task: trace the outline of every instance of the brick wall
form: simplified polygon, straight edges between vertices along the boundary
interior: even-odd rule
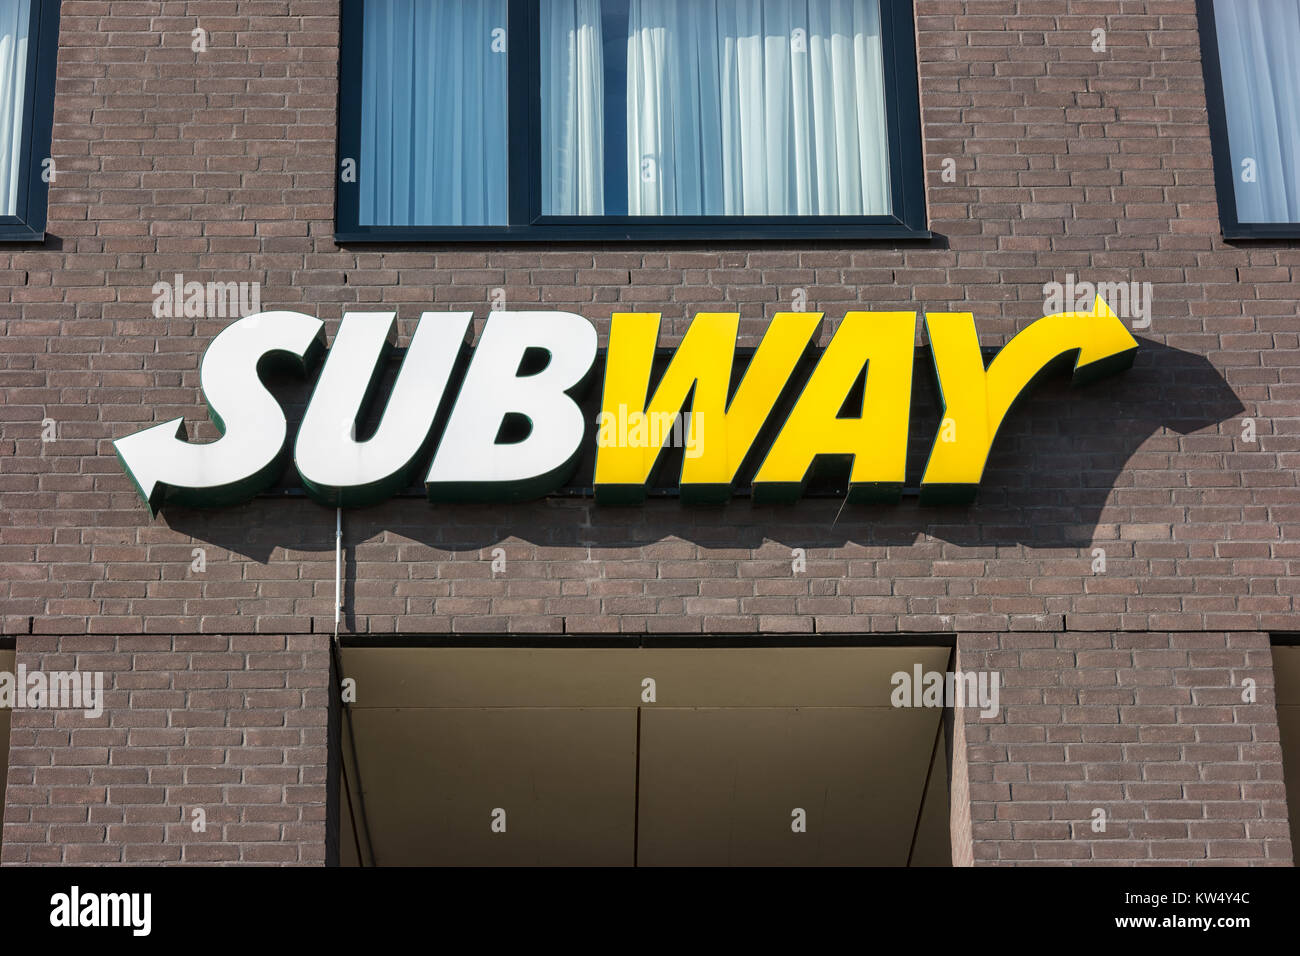
[[[198,637],[24,637],[18,641],[17,663],[30,670],[104,672],[104,714],[94,719],[77,710],[19,710],[14,712],[1,862],[8,864],[198,863],[324,864],[327,826],[327,639],[323,637]],[[195,809],[206,814],[206,831],[194,832]]]
[[[1292,859],[1268,638],[1259,633],[1096,633],[961,635],[961,668],[1002,674],[1001,713],[985,721],[974,710],[965,711],[965,764],[966,778],[953,786],[969,790],[970,841],[954,826],[954,848],[970,846],[976,863],[1237,864],[1290,864]],[[1246,679],[1256,681],[1255,700],[1243,701]],[[1097,809],[1104,811],[1104,832],[1094,830]]]
[[[110,440],[179,413],[212,438],[198,389],[198,357],[224,321],[152,318],[152,284],[165,278],[261,281],[263,308],[298,308],[336,324],[345,308],[396,307],[406,336],[424,308],[487,310],[491,289],[504,287],[509,305],[575,309],[604,326],[612,309],[661,310],[675,336],[695,310],[739,308],[748,343],[801,287],[830,330],[848,308],[971,309],[989,346],[1043,314],[1043,284],[1073,274],[1098,281],[1152,281],[1155,313],[1135,370],[1094,389],[1048,383],[1005,427],[974,508],[852,507],[817,501],[783,509],[688,509],[663,501],[626,514],[565,500],[504,510],[437,507],[406,499],[348,516],[350,627],[359,631],[844,630],[1277,629],[1294,626],[1297,431],[1300,342],[1293,280],[1300,254],[1291,242],[1226,245],[1218,234],[1193,2],[918,2],[916,9],[931,224],[941,238],[930,246],[828,244],[526,248],[336,248],[331,239],[338,3],[92,2],[65,3],[53,150],[57,165],[45,248],[0,248],[0,605],[5,633],[321,632],[332,624],[332,513],[308,503],[267,500],[216,514],[173,512],[151,522],[112,453]],[[499,544],[512,560],[508,574],[491,576],[486,557]],[[808,549],[807,574],[790,574],[793,547]],[[207,548],[207,572],[191,573],[192,548]],[[190,50],[194,26],[208,30],[208,52]],[[1241,418],[1254,417],[1261,440],[1243,442]],[[1092,548],[1106,549],[1109,571],[1092,573]],[[1091,29],[1107,29],[1107,52],[1093,53]],[[41,443],[41,419],[57,422],[57,442]],[[957,183],[941,181],[943,158],[956,160]]]
[[[577,310],[605,329],[612,310],[660,310],[673,337],[697,310],[739,309],[746,345],[804,289],[808,307],[828,314],[822,342],[849,308],[972,310],[986,346],[997,346],[1044,312],[1043,284],[1066,278],[1153,283],[1154,316],[1133,371],[1088,390],[1048,381],[1004,425],[977,504],[969,508],[847,507],[822,499],[787,508],[687,508],[668,500],[629,510],[599,509],[586,500],[553,500],[509,508],[437,507],[405,498],[346,516],[349,632],[958,632],[999,640],[1141,640],[1122,632],[1255,632],[1296,628],[1300,326],[1294,290],[1300,250],[1290,241],[1227,245],[1219,235],[1193,0],[916,0],[917,40],[932,244],[569,245],[562,248],[337,247],[331,242],[339,6],[335,0],[125,0],[64,3],[47,243],[0,251],[0,630],[21,635],[303,634],[332,628],[333,513],[301,500],[264,499],[219,513],[173,511],[151,521],[113,455],[110,440],[181,414],[201,439],[214,437],[198,388],[198,357],[224,321],[153,318],[152,284],[172,278],[260,282],[262,307],[298,309],[325,319],[331,336],[345,308],[396,308],[405,340],[425,308],[487,312],[492,289],[505,288],[507,305]],[[492,548],[506,549],[507,571],[491,573]],[[807,550],[806,572],[792,572],[791,549]],[[190,49],[195,26],[207,31],[207,52]],[[56,421],[57,442],[40,441],[44,418]],[[1243,441],[1244,417],[1255,420],[1259,441]],[[1106,29],[1106,52],[1091,50],[1096,27]],[[942,181],[943,159],[955,160],[956,182]],[[194,548],[205,549],[206,571],[193,571]],[[1106,571],[1094,571],[1095,549],[1105,550]]]

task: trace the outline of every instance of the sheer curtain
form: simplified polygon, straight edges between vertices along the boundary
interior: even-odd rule
[[[629,0],[627,95],[629,212],[634,215],[864,215],[890,212],[889,177],[879,0]]]
[[[541,77],[543,213],[557,215],[600,215],[604,210],[604,68],[601,0],[543,0],[541,7]]]
[[[22,129],[28,48],[30,0],[0,0],[0,215],[16,215],[22,164]]]
[[[503,225],[507,220],[508,182],[506,0],[368,0],[365,7],[362,97],[362,139],[358,175],[361,223],[395,225]]]
[[[1238,217],[1241,222],[1300,222],[1300,3],[1295,0],[1215,0],[1214,8]],[[1253,159],[1253,183],[1242,164]]]

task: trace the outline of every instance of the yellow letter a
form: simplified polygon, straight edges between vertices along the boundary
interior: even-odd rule
[[[851,312],[845,316],[755,477],[753,490],[755,501],[788,500],[800,495],[817,456],[852,458],[848,495],[850,501],[892,500],[897,498],[904,482],[911,397],[916,316],[915,312]],[[867,372],[861,417],[841,418],[837,416],[866,364]]]

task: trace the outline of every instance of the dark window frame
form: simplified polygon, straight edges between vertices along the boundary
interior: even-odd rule
[[[1227,239],[1257,239],[1300,238],[1300,222],[1244,222],[1239,219],[1236,198],[1237,170],[1234,165],[1228,131],[1226,107],[1213,0],[1195,0],[1199,29],[1216,196],[1222,233]]]
[[[40,242],[44,240],[47,221],[48,183],[44,177],[43,160],[50,158],[59,31],[60,0],[32,0],[22,128],[22,140],[16,215],[0,215],[0,242]]]
[[[380,226],[359,224],[359,182],[344,182],[343,161],[360,156],[362,59],[365,0],[341,0],[339,113],[335,178],[336,242],[484,242],[759,240],[838,239],[844,240],[929,239],[914,30],[913,0],[880,0],[891,189],[892,214],[875,216],[545,216],[541,215],[540,99],[539,0],[508,0],[507,32],[510,54],[508,63],[509,155],[527,157],[526,162],[509,166],[508,225],[476,226]]]

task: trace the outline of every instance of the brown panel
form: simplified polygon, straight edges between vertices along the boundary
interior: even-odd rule
[[[660,706],[888,706],[895,671],[911,673],[918,662],[926,670],[945,670],[950,650],[944,647],[615,648],[344,648],[343,673],[357,681],[357,707],[634,707],[641,703],[642,679],[653,677]]]
[[[1300,706],[1282,706],[1277,708],[1280,739],[1283,755],[1283,770],[1292,845],[1300,855]]]
[[[391,707],[512,707],[637,706],[640,686],[630,659],[636,649],[525,648],[352,648],[342,650],[343,675],[356,679],[358,697],[354,708]]]
[[[1300,646],[1280,645],[1271,647],[1273,663],[1276,699],[1278,706],[1300,706]]]
[[[929,777],[917,827],[916,836],[909,862],[909,866],[928,867],[948,867],[952,865],[952,850],[949,823],[950,809],[947,770],[947,751],[945,745],[946,732],[942,729],[936,735],[936,747],[929,771]]]
[[[777,648],[649,649],[642,652],[642,675],[657,680],[657,706],[724,707],[888,707],[894,687],[889,678],[898,671],[911,675],[917,663],[926,671],[944,671],[951,651],[944,647],[781,647]]]
[[[352,805],[361,832],[354,838],[346,800],[342,801],[341,863],[356,864],[358,841],[366,864],[631,864],[637,812],[636,712],[645,676],[656,680],[656,701],[642,706],[640,849],[642,863],[870,863],[907,864],[942,711],[889,708],[892,673],[945,669],[950,651],[942,647],[808,648],[349,648],[344,651],[343,673],[357,682],[358,700],[344,719],[344,757],[350,785],[363,784]],[[923,861],[947,845],[945,770],[931,782],[930,807],[917,838]],[[796,806],[808,811],[808,833],[792,834],[790,812]],[[507,834],[490,832],[493,807],[507,810]],[[352,726],[361,767],[354,766],[348,728]]]
[[[876,708],[645,708],[641,718],[641,784],[638,862],[643,865],[902,865],[907,863],[940,710]],[[799,807],[807,812],[807,833],[792,832],[792,811]]]
[[[360,863],[352,820],[353,815],[349,810],[347,801],[348,793],[341,789],[339,865],[343,867],[358,867]]]
[[[351,712],[345,709],[341,718],[341,746],[342,770],[339,801],[340,833],[339,865],[345,867],[356,867],[363,864],[371,865],[373,854],[366,838],[367,823],[357,790],[357,770],[353,757],[353,729]]]
[[[356,710],[352,711],[366,811],[377,865],[629,865],[634,861],[636,718],[635,709],[438,708],[413,710]],[[506,833],[491,832],[493,809],[505,809]]]
[[[1280,743],[1283,754],[1283,767],[1292,845],[1300,856],[1300,646],[1274,646],[1272,650]]]

